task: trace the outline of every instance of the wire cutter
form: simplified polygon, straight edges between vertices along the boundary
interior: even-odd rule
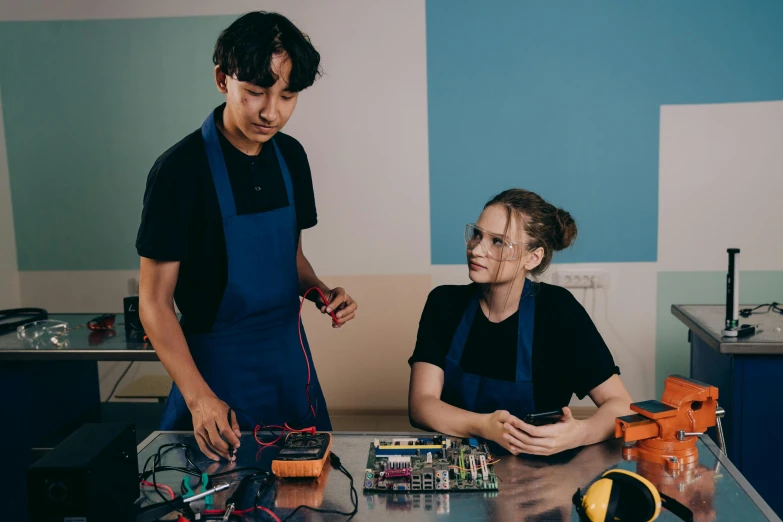
[[[185,491],[183,498],[187,503],[187,499],[196,495],[202,490],[206,492],[209,488],[209,477],[207,473],[202,473],[200,482],[195,489],[191,486],[190,480],[190,476],[186,475],[183,480],[183,484]],[[196,516],[196,519],[200,519],[200,513],[207,509],[211,509],[213,502],[213,495],[211,494],[189,503],[190,508]]]

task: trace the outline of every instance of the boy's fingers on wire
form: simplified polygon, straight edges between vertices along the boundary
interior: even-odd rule
[[[352,312],[347,315],[343,317],[344,316],[338,316],[339,320],[339,325],[345,324],[347,322],[355,318],[355,313]]]
[[[213,420],[213,422],[207,422],[205,427],[207,431],[207,440],[211,448],[224,458],[229,459],[228,450],[228,445],[221,436],[221,430],[218,425],[219,421]],[[223,423],[225,424],[225,419],[223,419]]]
[[[239,425],[237,419],[236,414],[232,409],[231,412],[231,426],[237,438],[241,438],[241,433]]]
[[[329,299],[331,300],[325,310],[326,313],[330,313],[333,311],[335,311],[345,302],[347,295],[343,289],[338,287],[332,290]]]
[[[227,445],[220,435],[216,424],[214,421],[210,422],[206,422],[202,427],[201,433],[208,445],[211,451],[221,457],[228,458],[228,447]]]
[[[196,432],[195,437],[198,445],[203,454],[208,458],[215,461],[219,460],[219,457],[215,453],[211,451],[210,447],[204,435],[200,433]]]
[[[218,427],[220,431],[221,438],[225,440],[229,445],[235,449],[240,446],[240,441],[236,434],[233,427],[229,425],[227,421],[223,421],[218,424]],[[228,446],[226,449],[229,450]]]

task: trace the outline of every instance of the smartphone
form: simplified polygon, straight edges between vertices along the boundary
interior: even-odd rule
[[[562,410],[553,410],[553,411],[534,413],[526,415],[523,420],[525,423],[536,426],[539,426],[556,423],[560,421],[563,415]]]

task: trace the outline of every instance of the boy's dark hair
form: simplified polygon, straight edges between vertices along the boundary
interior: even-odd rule
[[[280,14],[258,11],[245,14],[236,20],[220,34],[214,49],[213,62],[227,75],[263,88],[271,87],[278,79],[271,69],[271,59],[276,54],[287,54],[292,66],[288,90],[292,92],[299,92],[311,86],[320,74],[320,56],[311,43],[307,35],[303,33],[289,20]]]

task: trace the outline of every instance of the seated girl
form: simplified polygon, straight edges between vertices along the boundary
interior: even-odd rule
[[[536,194],[519,188],[502,192],[486,204],[477,222],[465,227],[470,285],[437,287],[430,293],[421,317],[415,350],[410,360],[409,415],[414,426],[458,437],[478,437],[498,444],[513,454],[525,453],[547,455],[613,438],[616,417],[629,414],[630,398],[610,352],[586,311],[567,289],[529,279],[546,271],[554,253],[571,245],[578,231],[570,213],[554,207]],[[599,409],[589,419],[576,420],[567,406],[574,394],[581,399],[588,395]],[[528,413],[560,410],[563,416],[553,424],[535,426],[522,421]]]

